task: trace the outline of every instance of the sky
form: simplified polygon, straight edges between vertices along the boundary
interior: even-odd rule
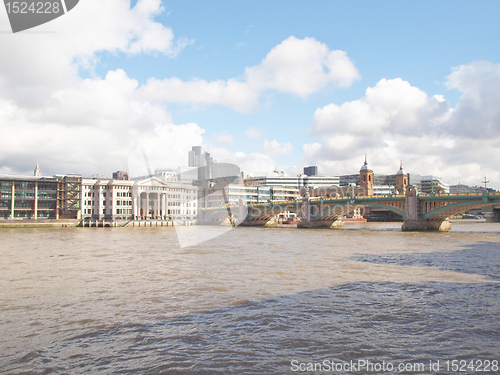
[[[5,9],[0,8],[0,174],[31,174],[38,160],[44,175],[76,173],[86,176],[102,175],[110,178],[113,171],[126,170],[133,176],[147,173],[147,168],[175,168],[186,164],[190,147],[201,144],[217,161],[237,164],[244,172],[268,172],[279,168],[292,176],[302,172],[304,166],[317,165],[321,175],[356,174],[366,158],[376,174],[394,174],[402,163],[409,174],[434,175],[451,184],[483,185],[485,176],[489,186],[500,190],[500,47],[500,2],[493,0],[471,1],[298,1],[237,1],[81,0],[75,8],[60,18],[32,29],[12,34]]]

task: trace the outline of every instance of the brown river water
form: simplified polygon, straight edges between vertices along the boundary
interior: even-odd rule
[[[0,229],[0,374],[158,374],[191,374],[400,373],[415,374],[480,373],[499,374],[500,338],[500,223],[452,223],[452,232],[400,232],[400,223],[348,223],[344,229],[301,230],[294,228],[237,228],[204,242],[180,246],[175,228],[116,228]],[[184,227],[184,236],[195,236],[215,229],[208,227]]]

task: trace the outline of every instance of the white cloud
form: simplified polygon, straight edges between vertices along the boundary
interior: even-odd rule
[[[195,79],[186,82],[178,78],[172,78],[160,80],[152,77],[140,90],[141,94],[145,100],[154,101],[160,103],[165,102],[169,102],[199,104],[217,104],[224,105],[241,112],[248,112],[259,103],[259,93],[253,90],[243,82],[233,79],[225,81],[221,80],[213,81],[209,82],[201,79]]]
[[[356,68],[344,51],[330,51],[326,45],[311,38],[299,39],[291,36],[272,49],[259,65],[246,69],[245,74],[248,84],[261,90],[270,89],[305,97],[320,90],[330,83],[340,86],[349,86],[352,82],[360,77]]]
[[[290,154],[293,150],[293,146],[290,142],[284,143],[279,142],[275,140],[270,141],[266,139],[263,144],[263,152],[267,155],[273,157],[271,156],[280,155],[286,155]]]
[[[447,83],[447,87],[451,89],[457,89],[463,94],[447,125],[447,131],[453,133],[458,133],[471,138],[483,138],[496,137],[500,136],[500,107],[497,100],[500,96],[500,64],[495,64],[485,61],[479,61],[457,67],[454,70],[448,77]]]
[[[82,125],[93,127],[114,127],[118,129],[123,126],[123,113],[130,113],[132,106],[140,104],[132,98],[138,86],[138,81],[129,78],[123,70],[119,69],[108,73],[104,79],[96,78],[83,80],[77,85],[54,92],[49,101],[50,106],[32,112],[31,115],[34,120],[42,122],[55,122],[65,124],[69,126]],[[135,115],[141,113],[138,108]]]
[[[154,128],[148,132],[138,134],[137,142],[134,143],[135,149],[127,151],[128,162],[127,169],[133,177],[147,174],[149,170],[154,171],[155,169],[172,168],[179,166],[187,165],[187,159],[188,151],[193,144],[201,144],[204,130],[194,123],[175,125],[171,123],[166,123],[162,124],[156,124]]]
[[[365,96],[358,100],[343,103],[340,107],[333,103],[317,110],[313,119],[313,131],[317,134],[346,133],[364,136],[368,135],[375,137],[385,130],[397,134],[420,134],[424,132],[432,131],[435,126],[440,124],[449,114],[449,104],[440,97],[428,97],[426,93],[399,78],[390,80],[383,79],[377,83],[375,87],[366,89]]]
[[[382,79],[373,87],[368,89],[362,98],[339,105],[331,103],[316,111],[312,120],[311,131],[313,135],[322,137],[322,141],[303,145],[305,162],[319,165],[322,171],[333,174],[356,173],[366,152],[369,156],[369,163],[376,173],[396,173],[400,158],[409,172],[441,176],[446,182],[476,184],[485,176],[500,188],[500,172],[497,167],[497,160],[500,155],[500,108],[495,101],[500,95],[500,65],[486,62],[476,62],[455,68],[448,77],[447,88],[460,90],[463,94],[455,109],[441,95],[429,96],[421,90],[400,79]]]
[[[186,164],[187,152],[193,144],[201,144],[203,131],[197,124],[175,125],[167,112],[162,108],[136,98],[137,81],[129,78],[123,70],[109,72],[104,80],[98,78],[82,80],[78,86],[56,91],[49,99],[51,106],[47,110],[24,108],[17,105],[14,101],[0,100],[0,121],[3,135],[0,139],[0,164],[6,164],[19,171],[29,170],[38,159],[45,173],[81,173],[85,175],[92,175],[98,172],[110,174],[114,169],[127,169],[131,157],[131,173],[145,173],[146,169],[142,153],[137,154],[137,149],[144,147],[152,168],[173,167]]]
[[[258,103],[260,93],[246,83],[235,79],[208,82],[203,80],[183,82],[176,78],[160,81],[153,78],[142,87],[122,69],[110,70],[106,76],[80,79],[78,69],[88,69],[97,63],[100,52],[124,52],[130,54],[159,53],[173,57],[191,40],[184,39],[175,41],[172,30],[154,21],[154,17],[163,10],[160,0],[140,0],[133,9],[128,0],[111,0],[104,2],[86,0],[71,12],[31,33],[8,34],[2,36],[2,56],[9,56],[0,60],[0,171],[7,173],[31,172],[38,159],[45,174],[66,173],[80,173],[84,175],[102,174],[109,175],[116,169],[130,170],[131,175],[147,173],[147,169],[170,167],[187,164],[187,152],[193,144],[202,144],[204,130],[194,123],[176,125],[162,103],[155,102],[158,95],[161,99],[191,103],[220,103],[244,111]],[[261,154],[235,154],[223,149],[217,149],[218,154],[248,169],[274,167],[271,157]],[[235,143],[232,134],[222,133],[217,138],[219,144]],[[7,16],[0,11],[0,28],[9,29]]]
[[[250,172],[255,171],[270,172],[274,170],[276,166],[276,164],[270,156],[259,153],[253,153],[247,154],[243,152],[238,152],[234,153],[224,148],[218,148],[211,145],[205,145],[207,149],[217,161],[235,164],[239,167],[241,171]]]
[[[98,61],[98,53],[103,51],[133,54],[154,53],[175,56],[187,42],[183,40],[175,41],[172,30],[153,20],[163,9],[159,0],[139,0],[133,9],[128,0],[87,0],[79,3],[77,7],[66,15],[38,28],[32,32],[2,35],[2,55],[7,58],[0,59],[0,161],[2,172],[30,172],[36,160],[40,161],[45,174],[80,172],[85,175],[100,173],[109,175],[114,169],[128,169],[128,162],[144,165],[143,156],[139,160],[133,156],[138,148],[144,148],[152,165],[157,168],[186,164],[187,152],[192,144],[201,144],[203,130],[196,124],[175,125],[163,107],[144,100],[138,95],[139,84],[120,69],[108,72],[105,78],[80,79],[78,69],[88,69]],[[0,11],[0,28],[9,29],[6,13]]]
[[[129,0],[85,0],[65,16],[37,28],[37,32],[0,35],[3,50],[0,67],[0,173],[31,172],[37,159],[46,174],[78,172],[83,174],[110,173],[114,170],[130,168],[131,173],[144,173],[147,168],[142,149],[152,169],[186,164],[187,152],[193,144],[203,144],[203,129],[194,123],[176,125],[164,106],[165,101],[199,105],[220,104],[241,112],[249,112],[257,107],[266,91],[273,90],[305,98],[329,85],[347,86],[360,77],[357,69],[344,51],[331,50],[324,44],[312,38],[288,38],[273,48],[257,65],[247,68],[240,78],[210,81],[195,78],[187,82],[175,77],[161,80],[152,78],[143,86],[121,69],[112,70],[104,77],[80,79],[78,69],[91,69],[97,63],[101,52],[136,54],[152,53],[174,57],[192,40],[175,38],[172,30],[155,21],[154,17],[163,11],[160,0],[141,0],[131,9]],[[441,175],[449,182],[478,183],[485,175],[495,186],[500,187],[500,172],[496,166],[500,154],[500,64],[481,61],[456,67],[447,79],[447,88],[463,93],[455,109],[440,95],[431,96],[401,79],[382,79],[359,99],[338,105],[333,103],[318,109],[313,116],[311,132],[322,141],[303,145],[306,164],[319,165],[322,173],[356,173],[352,166],[362,166],[363,154],[368,153],[370,165],[379,173],[395,173],[401,158],[409,172]],[[290,154],[293,150],[292,143],[264,140],[261,153],[235,153],[223,148],[211,148],[216,159],[236,164],[245,170],[273,170],[276,165],[271,157]],[[220,133],[215,141],[219,145],[234,143],[234,137],[228,133]],[[244,133],[249,138],[262,138],[262,131],[252,127]],[[0,29],[10,29],[5,11],[0,13]]]
[[[154,16],[162,10],[159,0],[140,0],[132,10],[128,0],[86,0],[80,2],[77,7],[66,15],[39,27],[33,32],[22,32],[15,35],[5,34],[1,36],[3,58],[0,61],[0,95],[8,96],[26,105],[47,105],[45,99],[55,90],[75,84],[78,80],[78,68],[90,68],[96,61],[98,52],[104,51],[129,53],[133,54],[154,52],[174,56],[179,52],[179,48],[186,44],[185,40],[175,41],[172,30],[154,21]],[[0,29],[5,30],[10,29],[6,12],[0,12]]]
[[[178,78],[156,79],[150,79],[141,91],[146,99],[162,102],[170,102],[200,104],[217,104],[226,106],[241,112],[250,112],[258,105],[262,93],[267,90],[273,90],[293,94],[304,98],[324,88],[329,84],[345,87],[360,77],[356,68],[344,51],[330,51],[326,45],[317,41],[313,38],[298,39],[292,36],[287,39],[272,49],[259,65],[246,69],[243,80],[234,78],[227,80],[208,81],[196,78],[189,81],[184,81]]]

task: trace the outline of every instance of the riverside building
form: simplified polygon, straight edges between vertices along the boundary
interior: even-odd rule
[[[292,200],[299,197],[299,190],[300,189],[276,186],[271,187],[265,186],[258,186],[239,184],[218,185],[214,184],[208,190],[208,195],[204,198],[207,203],[206,207],[217,207],[226,205],[237,206],[241,203],[247,204],[260,203],[271,201],[279,201]]]
[[[59,182],[56,178],[35,176],[31,177],[11,176],[0,176],[0,219],[59,219],[58,200]]]
[[[166,181],[153,176],[131,181],[127,173],[120,171],[113,174],[114,179],[100,178],[87,178],[75,175],[58,175],[51,177],[42,176],[38,163],[33,176],[22,176],[0,175],[0,219],[30,219],[34,220],[45,219],[65,219],[80,220],[92,222],[101,221],[148,220],[168,220],[183,223],[191,223],[196,217],[198,208],[197,193],[197,187],[176,181]]]
[[[263,176],[247,177],[244,184],[256,186],[260,185],[263,186],[271,186],[290,187],[298,189],[301,188],[314,188],[335,186],[339,186],[339,177],[317,176],[308,176],[304,174],[300,174],[296,176],[287,176],[274,173],[272,174]]]
[[[81,177],[73,175],[63,176],[46,177],[41,175],[40,167],[37,163],[33,176],[22,176],[0,175],[0,219],[81,219],[80,199],[81,195]]]
[[[196,219],[197,211],[197,187],[174,182],[167,182],[157,177],[153,176],[139,180],[119,180],[86,178],[82,179],[82,216],[84,220],[108,220],[112,221],[135,220],[170,220],[185,223],[189,223]]]

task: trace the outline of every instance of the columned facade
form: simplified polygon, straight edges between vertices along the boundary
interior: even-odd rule
[[[167,193],[168,187],[153,187],[151,188],[137,187],[136,192],[137,196],[134,193],[133,206],[134,219],[139,220],[168,220],[167,209]]]
[[[165,220],[185,222],[189,222],[196,219],[197,209],[197,190],[195,186],[178,184],[171,182],[166,182],[156,177],[150,177],[144,180],[83,179],[82,185],[82,217],[87,220],[106,220],[113,221],[136,220]]]

